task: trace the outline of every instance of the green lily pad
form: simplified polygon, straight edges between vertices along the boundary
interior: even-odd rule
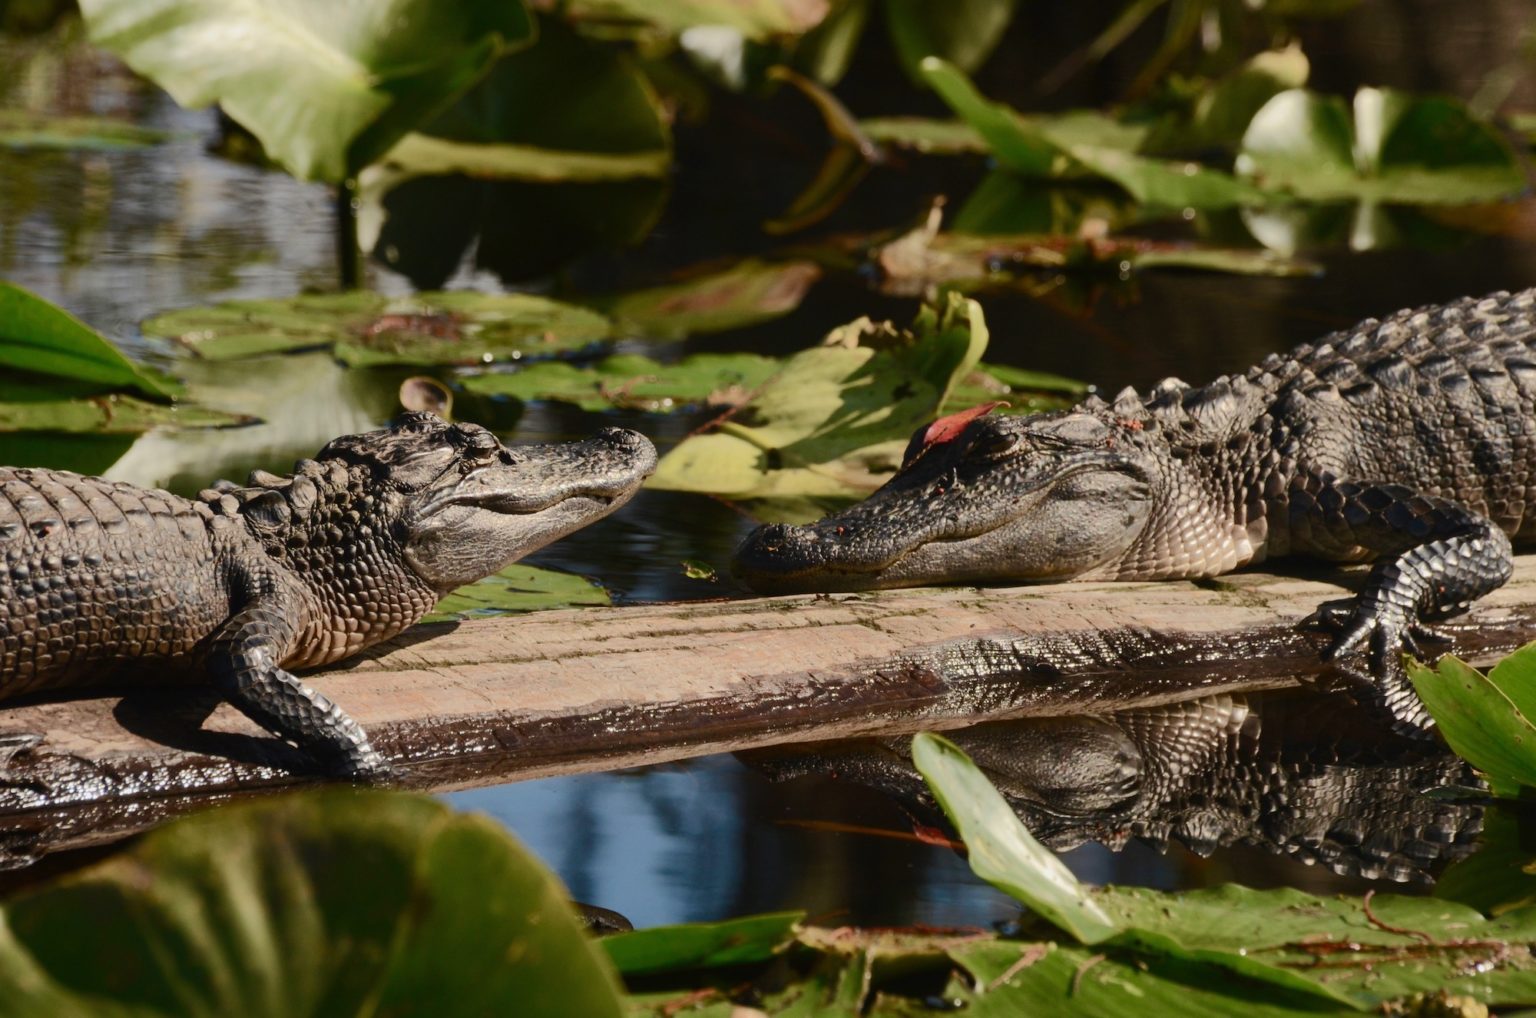
[[[130,1015],[151,1018],[191,1015],[505,1014],[618,1016],[621,1012],[612,967],[580,927],[557,880],[489,818],[454,813],[428,796],[336,789],[226,807],[169,824],[107,862],[7,901],[0,926],[0,1015]],[[81,917],[88,917],[91,935],[81,938]]]
[[[746,353],[740,354],[696,354],[669,365],[641,355],[615,355],[583,368],[557,361],[535,364],[513,372],[474,375],[462,379],[463,387],[474,394],[507,396],[526,401],[548,400],[572,403],[585,410],[634,409],[665,413],[691,406],[733,406],[745,401],[755,389],[780,369],[778,360]]]
[[[1498,132],[1451,99],[1413,97],[1393,90],[1362,88],[1355,95],[1352,117],[1342,100],[1294,88],[1276,95],[1257,112],[1246,131],[1236,165],[1239,173],[1270,187],[1313,200],[1356,198],[1405,203],[1465,203],[1503,198],[1524,190],[1528,183],[1514,153]]]
[[[790,942],[804,914],[800,911],[764,914],[714,923],[686,924],[651,928],[605,937],[600,944],[621,975],[631,976],[660,971],[720,967],[767,961]]]
[[[611,600],[605,588],[582,576],[519,564],[514,564],[486,578],[460,588],[441,599],[423,621],[431,622],[459,620],[481,616],[569,607],[610,605]]]
[[[1249,183],[1193,162],[1171,162],[1145,157],[1137,152],[1148,128],[1121,123],[1097,113],[1083,112],[1048,118],[1024,118],[1005,105],[985,100],[961,71],[932,56],[921,63],[924,77],[951,109],[982,136],[1001,165],[1023,175],[1037,177],[1097,176],[1112,181],[1142,203],[1169,208],[1216,208],[1258,202],[1264,193]]]
[[[484,0],[445,4],[422,0],[383,0],[368,4],[251,5],[237,0],[174,0],[148,5],[131,0],[86,0],[80,5],[92,40],[165,89],[184,107],[195,108],[215,103],[258,138],[269,156],[300,178],[342,182],[384,153],[402,136],[458,96],[488,70],[505,45],[531,40],[533,26],[522,3]]]
[[[1513,798],[1521,788],[1536,788],[1536,728],[1497,683],[1457,658],[1447,654],[1431,668],[1410,659],[1406,665],[1415,689],[1447,742],[1456,753],[1483,773],[1496,793]],[[1500,681],[1507,681],[1514,669],[1502,673]]]
[[[749,259],[722,270],[704,272],[676,283],[624,293],[602,303],[620,333],[654,339],[677,339],[690,335],[745,327],[785,315],[798,307],[808,290],[821,277],[821,268],[809,260],[772,263]]]
[[[973,371],[986,347],[987,333],[979,304],[951,294],[941,310],[924,309],[910,333],[863,319],[834,331],[821,345],[788,358],[779,373],[763,384],[749,402],[710,433],[690,436],[664,457],[648,483],[655,488],[712,493],[735,499],[845,497],[874,489],[897,467],[912,430],[935,417],[954,385]]]
[[[65,311],[18,286],[0,280],[0,365],[11,370],[28,372],[86,384],[100,391],[116,389],[135,391],[151,399],[168,400],[180,394],[180,385],[162,374],[134,363],[101,335]]]
[[[171,136],[165,132],[140,126],[129,122],[101,117],[53,116],[17,109],[0,109],[0,147],[19,149],[47,149],[111,151],[146,147],[162,143]]]
[[[554,356],[580,350],[607,339],[610,325],[602,315],[579,307],[528,294],[485,294],[454,290],[393,299],[369,292],[302,296],[286,299],[242,301],[166,313],[143,322],[144,333],[174,339],[206,359],[225,360],[281,352],[329,347],[340,361],[353,365],[396,364],[472,364]]]
[[[100,396],[53,400],[48,399],[13,402],[0,401],[0,434],[31,431],[83,434],[119,435],[136,434],[155,428],[217,428],[241,426],[257,423],[257,419],[248,415],[234,414],[186,403],[171,405],[152,403],[130,395],[110,393]]]

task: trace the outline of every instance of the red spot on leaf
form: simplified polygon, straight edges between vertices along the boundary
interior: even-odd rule
[[[928,426],[924,434],[922,445],[924,449],[953,440],[959,436],[970,422],[987,414],[997,408],[1010,405],[1004,401],[991,401],[938,419]]]

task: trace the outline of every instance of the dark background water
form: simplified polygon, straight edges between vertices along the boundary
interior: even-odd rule
[[[400,370],[346,371],[318,353],[221,367],[178,360],[140,335],[137,322],[159,311],[235,298],[280,296],[336,286],[333,197],[327,188],[208,154],[222,132],[213,112],[188,112],[89,50],[0,40],[0,102],[64,113],[118,113],[174,133],[170,143],[126,152],[0,150],[0,275],[66,307],[135,354],[173,366],[210,404],[259,415],[269,423],[233,431],[149,435],[101,452],[109,476],[188,492],[256,467],[281,471],[337,434],[374,427],[393,413]],[[451,795],[457,806],[486,810],[516,831],[566,879],[576,897],[617,909],[644,925],[788,906],[868,922],[984,923],[1014,910],[945,849],[869,835],[806,830],[804,823],[824,820],[906,832],[910,818],[881,797],[825,779],[774,785],[733,759],[710,758],[674,766],[536,781]],[[1022,288],[981,294],[993,338],[987,359],[1077,377],[1109,390],[1174,374],[1196,383],[1370,315],[1469,294],[1536,285],[1536,209],[1524,201],[1449,220],[1406,210],[1382,210],[1404,244],[1354,251],[1344,240],[1304,252],[1325,269],[1315,277],[1276,279],[1159,271],[1128,280],[1038,279],[1033,296]],[[658,225],[638,248],[591,254],[548,273],[545,224],[528,221],[526,210],[570,200],[523,184],[502,191],[465,179],[434,182],[385,206],[380,258],[369,263],[369,284],[389,294],[434,287],[540,287],[589,292],[654,281],[693,261],[772,250],[758,224],[784,207],[813,171],[824,141],[816,118],[787,96],[765,104],[727,103],[707,130],[680,128],[678,166]],[[1363,3],[1355,14],[1305,39],[1317,88],[1347,91],[1363,81],[1468,96],[1514,52],[1532,17],[1529,3],[1450,4],[1421,1]],[[646,491],[617,516],[569,538],[530,561],[593,576],[626,601],[721,596],[730,587],[685,577],[682,559],[722,562],[751,522],[734,508],[707,498]],[[1234,878],[1253,884],[1335,885],[1327,876],[1260,853],[1225,851],[1211,860],[1134,848],[1118,855],[1090,847],[1069,854],[1072,867],[1087,878],[1183,887]],[[880,295],[858,276],[830,274],[794,312],[762,326],[689,341],[681,349],[792,351],[858,315],[909,320],[917,302]],[[930,193],[964,194],[986,170],[981,162],[917,160],[875,174],[820,232],[894,226],[915,218]],[[983,90],[1026,106],[1038,67],[1099,19],[1090,5],[1026,5],[1002,52],[978,79]],[[665,447],[698,423],[697,418],[581,412],[554,405],[532,407],[502,433],[516,441],[571,438],[612,422],[641,429]],[[857,113],[931,112],[873,49],[839,92]],[[1095,105],[1114,95],[1156,39],[1134,45],[1038,106]],[[1514,101],[1536,106],[1529,74],[1515,84]],[[18,453],[11,440],[0,435],[0,462]],[[1342,208],[1342,222],[1370,217]]]

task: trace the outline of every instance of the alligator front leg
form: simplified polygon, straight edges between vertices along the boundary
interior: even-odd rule
[[[1372,669],[1379,675],[1392,666],[1403,649],[1416,649],[1414,635],[1424,632],[1423,619],[1464,610],[1474,601],[1508,581],[1514,568],[1509,538],[1487,518],[1454,501],[1421,493],[1401,484],[1313,478],[1298,485],[1290,494],[1288,518],[1293,547],[1335,557],[1352,548],[1362,548],[1379,556],[1360,594],[1337,614],[1340,632],[1326,656],[1332,660],[1368,644]]]
[[[379,780],[390,775],[387,761],[371,744],[364,730],[337,705],[279,666],[296,636],[300,607],[280,591],[258,584],[258,591],[249,604],[230,618],[212,637],[205,662],[215,686],[230,703],[267,730],[297,745],[334,773],[355,779]]]

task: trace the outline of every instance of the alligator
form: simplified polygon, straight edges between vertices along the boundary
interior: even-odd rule
[[[1309,691],[1291,690],[1241,696],[1223,695],[1102,715],[1049,717],[990,722],[946,734],[972,756],[1035,836],[1053,849],[1065,850],[1093,840],[1118,851],[1134,838],[1164,851],[1172,840],[1203,856],[1235,844],[1255,846],[1348,876],[1401,881],[1427,881],[1438,866],[1471,853],[1483,825],[1483,808],[1474,799],[1439,798],[1422,793],[1436,787],[1480,788],[1472,768],[1432,741],[1391,733],[1371,723],[1369,712],[1338,697],[1318,697]],[[937,805],[911,763],[908,739],[883,738],[741,753],[746,762],[776,780],[827,774],[883,791],[928,816]]]
[[[1327,654],[1344,675],[1369,682],[1347,659],[1363,649],[1378,679],[1400,671],[1400,652],[1434,633],[1427,621],[1455,612],[1509,580],[1513,545],[1536,534],[1536,289],[1460,300],[1372,319],[1198,388],[1167,378],[1144,395],[1129,387],[1109,402],[1094,396],[1069,410],[1025,416],[988,416],[989,404],[942,419],[914,433],[898,472],[866,500],[809,525],[763,525],[748,535],[735,556],[734,574],[760,593],[821,592],[978,581],[1147,580],[1210,577],[1270,558],[1300,554],[1339,562],[1374,561],[1358,597],[1320,607],[1316,620],[1336,633]],[[1387,704],[1400,719],[1418,711],[1410,689],[1401,681],[1382,685]]]
[[[294,743],[334,774],[367,781],[388,776],[391,768],[360,726],[339,707],[288,671],[333,663],[402,632],[429,611],[443,594],[495,572],[519,558],[614,511],[632,496],[657,462],[653,445],[637,432],[609,428],[587,441],[508,448],[483,426],[447,423],[431,413],[407,413],[386,429],[337,438],[286,477],[255,470],[244,487],[222,481],[191,499],[123,483],[56,470],[0,467],[0,699],[118,681],[203,681],[268,732]],[[38,737],[21,734],[5,743],[14,752]]]

